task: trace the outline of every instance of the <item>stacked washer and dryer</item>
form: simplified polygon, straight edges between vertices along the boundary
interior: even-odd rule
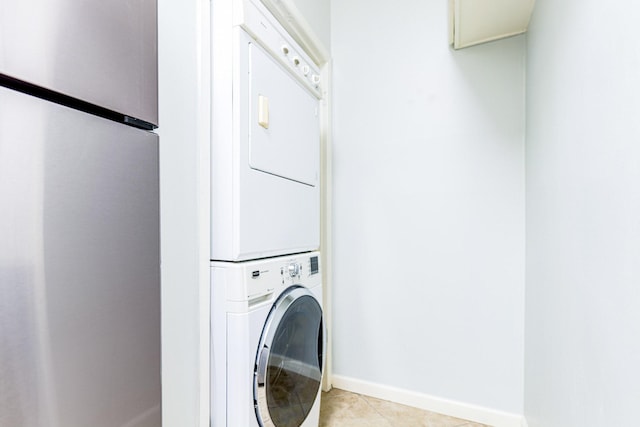
[[[211,427],[318,427],[321,382],[325,353],[325,335],[322,307],[322,277],[319,252],[320,230],[320,70],[259,0],[212,0],[212,80],[213,102],[212,106],[211,337]]]

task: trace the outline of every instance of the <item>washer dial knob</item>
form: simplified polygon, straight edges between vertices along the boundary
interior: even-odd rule
[[[300,265],[296,263],[292,263],[288,265],[288,270],[290,277],[295,277],[300,275]]]

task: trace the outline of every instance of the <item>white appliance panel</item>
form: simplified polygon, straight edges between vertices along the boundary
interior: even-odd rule
[[[211,366],[211,422],[214,427],[259,426],[254,406],[254,372],[258,347],[270,312],[278,297],[293,285],[299,285],[309,290],[322,308],[322,268],[317,263],[315,273],[311,263],[312,258],[319,260],[319,251],[302,254],[237,263],[231,262],[212,262],[211,277],[211,305],[212,309],[211,326],[212,353]],[[320,406],[320,389],[311,411],[300,427],[318,427]],[[296,265],[300,273],[292,275],[290,267]]]
[[[317,185],[318,179],[320,131],[318,113],[318,100],[312,95],[289,73],[260,47],[254,43],[249,43],[248,49],[249,57],[249,79],[250,93],[248,105],[249,121],[250,164],[252,168],[284,178],[313,186]]]
[[[238,206],[234,242],[236,246],[230,258],[238,260],[254,259],[269,256],[300,252],[319,248],[320,237],[320,214],[319,195],[317,188],[247,168],[239,179],[241,190],[237,195]]]
[[[251,16],[262,13],[261,18],[255,20],[262,30],[250,32],[257,35],[261,31],[271,35],[268,41],[277,46],[265,46],[266,40],[256,40],[240,26],[221,30],[213,40],[213,56],[220,59],[213,63],[212,89],[214,94],[212,119],[213,133],[211,151],[211,260],[240,261],[317,250],[320,243],[320,188],[318,175],[320,167],[320,138],[317,95],[312,92],[313,86],[285,66],[294,52],[300,58],[302,50],[273,18],[256,9]],[[267,119],[258,111],[260,94],[269,100],[268,128],[259,125]],[[282,54],[277,59],[271,55],[281,47],[284,42],[289,49],[289,55]],[[318,73],[317,69],[310,68],[310,73]]]

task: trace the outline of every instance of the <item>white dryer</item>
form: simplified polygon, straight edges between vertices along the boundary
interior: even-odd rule
[[[317,427],[319,422],[321,380],[325,355],[325,334],[322,309],[322,290],[318,251],[296,255],[238,263],[224,262],[212,262],[212,307],[211,330],[212,337],[211,384],[211,427]]]
[[[319,68],[259,1],[239,0],[213,0],[212,134],[211,260],[240,261],[319,249],[320,231],[320,194],[319,179],[320,157],[320,130],[319,101],[321,96]]]

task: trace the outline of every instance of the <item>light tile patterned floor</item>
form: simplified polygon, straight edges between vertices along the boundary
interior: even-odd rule
[[[330,392],[322,394],[320,419],[320,427],[489,427],[481,424],[418,409],[333,388]]]

